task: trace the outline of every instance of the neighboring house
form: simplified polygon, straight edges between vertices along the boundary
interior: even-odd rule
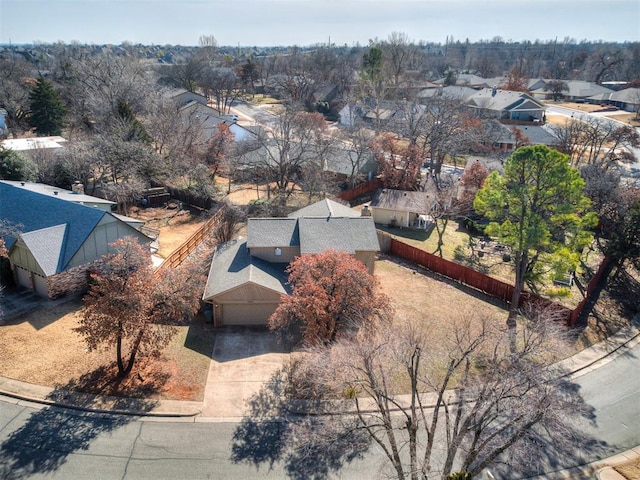
[[[177,88],[169,90],[165,93],[166,98],[171,99],[175,103],[177,107],[181,107],[193,102],[201,104],[205,106],[207,105],[207,98],[203,95],[180,88]]]
[[[479,114],[492,116],[500,121],[504,123],[539,123],[543,122],[545,109],[544,105],[539,102],[529,95],[522,92],[502,90],[495,88],[488,88],[480,91],[473,95],[467,100],[466,104],[470,107],[477,110]]]
[[[221,116],[218,111],[210,107],[194,101],[181,106],[178,110],[186,129],[189,125],[196,126],[200,129],[201,137],[201,141],[205,143],[211,139],[215,134],[219,124],[227,124],[236,142],[254,140],[258,138],[256,133],[237,124],[235,120],[231,116],[225,115]]]
[[[375,226],[371,217],[363,217],[356,211],[330,200],[324,200],[294,212],[285,218],[250,218],[247,223],[247,239],[238,239],[221,246],[215,251],[202,301],[213,304],[214,325],[266,325],[268,319],[278,306],[282,294],[290,294],[285,270],[290,261],[302,254],[314,254],[330,249],[349,253],[366,265],[369,271],[373,273],[374,263],[379,247]]]
[[[559,140],[550,126],[546,125],[503,125],[496,121],[490,122],[487,121],[483,123],[484,128],[483,143],[491,148],[492,150],[505,152],[513,150],[518,146],[525,144],[536,145],[546,145],[552,147],[559,145]],[[520,139],[516,135],[516,130],[520,132]]]
[[[423,228],[426,229],[432,221],[430,214],[433,208],[434,198],[430,192],[422,191],[409,191],[389,189],[384,188],[376,191],[369,205],[371,210],[373,219],[376,224],[403,227]]]
[[[53,150],[63,148],[67,140],[59,136],[51,136],[47,137],[36,137],[30,138],[8,139],[0,141],[0,145],[4,148],[16,151],[27,152],[39,150]]]
[[[568,101],[573,101],[584,102],[589,97],[604,93],[611,93],[612,90],[592,82],[573,80],[562,81],[566,84],[567,89],[562,92],[562,98]],[[541,87],[530,92],[538,98],[541,97],[547,99],[552,98],[552,92],[544,90],[544,86]]]
[[[435,97],[443,97],[460,100],[461,102],[465,102],[467,100],[473,95],[477,93],[477,90],[464,86],[448,86],[442,87],[435,88],[429,88],[421,90],[417,95],[418,99],[422,100]]]
[[[18,182],[0,181],[0,219],[18,226],[20,233],[15,237],[10,236],[5,238],[12,270],[17,283],[33,290],[40,295],[51,299],[87,288],[88,272],[101,256],[112,251],[109,244],[120,238],[133,237],[144,243],[152,242],[150,238],[107,211],[67,200],[54,194],[41,193]]]
[[[630,112],[636,112],[640,111],[640,88],[629,88],[621,90],[605,93],[586,98],[589,103],[612,105],[620,109]]]
[[[117,203],[108,200],[84,194],[82,184],[76,191],[76,185],[72,191],[45,184],[22,181],[7,181],[3,180],[2,183],[34,192],[43,195],[53,197],[67,201],[96,208],[108,212],[116,211]]]
[[[457,74],[455,78],[455,86],[464,86],[477,89],[482,88],[487,88],[495,85],[489,80],[474,74]],[[440,85],[445,85],[447,78],[443,77],[433,82],[434,83]]]

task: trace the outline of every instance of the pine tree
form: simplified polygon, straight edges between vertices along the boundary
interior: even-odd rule
[[[66,114],[66,109],[59,94],[55,91],[52,84],[45,80],[41,74],[35,86],[29,94],[30,104],[30,122],[38,135],[60,135],[64,122],[64,118]]]

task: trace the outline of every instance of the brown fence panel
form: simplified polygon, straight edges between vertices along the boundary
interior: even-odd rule
[[[222,214],[222,210],[219,210],[216,214],[209,219],[179,247],[171,253],[155,271],[156,274],[165,268],[174,268],[182,263],[188,256],[203,240],[211,231],[216,225]]]
[[[511,301],[514,288],[513,286],[464,266],[437,256],[392,238],[391,243],[390,253],[435,272],[481,291],[486,294],[500,299],[507,303]],[[533,303],[547,307],[553,307],[568,324],[571,320],[573,311],[556,303],[529,292],[522,292],[519,302],[519,306],[524,306]]]
[[[355,188],[343,191],[338,194],[337,197],[345,201],[351,201],[363,195],[374,192],[377,189],[382,187],[382,183],[380,179],[375,179],[363,183],[355,187]]]

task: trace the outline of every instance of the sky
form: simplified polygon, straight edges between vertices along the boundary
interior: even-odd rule
[[[293,45],[303,46],[329,42],[339,45],[367,45],[370,39],[385,39],[393,32],[406,33],[411,40],[442,43],[449,39],[474,41],[499,37],[506,41],[572,39],[596,41],[640,41],[640,0],[222,0],[0,0],[0,43],[69,42],[119,44],[123,42],[162,45],[168,44],[197,45],[200,35],[214,35],[219,45],[264,46]]]

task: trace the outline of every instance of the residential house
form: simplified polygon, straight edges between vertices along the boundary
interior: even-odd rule
[[[248,141],[257,139],[258,135],[252,130],[239,126],[232,116],[224,115],[220,115],[218,111],[208,106],[195,101],[191,101],[179,108],[178,110],[185,128],[192,126],[199,128],[200,140],[204,143],[208,142],[215,134],[219,124],[227,124],[236,142]]]
[[[362,217],[358,212],[330,200],[324,200],[294,212],[285,218],[250,218],[247,223],[247,238],[235,240],[219,247],[213,257],[207,282],[202,300],[213,305],[213,318],[215,326],[230,325],[265,325],[280,302],[281,295],[290,293],[285,270],[290,261],[302,254],[315,254],[328,249],[349,253],[366,265],[372,273],[379,245],[372,217]]]
[[[487,88],[495,85],[489,80],[474,74],[468,74],[462,73],[455,76],[455,86],[463,86],[476,89]],[[446,83],[447,77],[444,77],[432,82],[438,85],[443,85]]]
[[[207,97],[196,92],[192,92],[182,88],[169,89],[165,94],[165,97],[171,99],[176,105],[179,108],[193,102],[198,103],[205,106],[207,105]]]
[[[470,107],[477,110],[480,116],[487,115],[496,118],[503,123],[542,123],[544,119],[545,106],[526,93],[514,91],[501,90],[496,88],[486,88],[473,95],[467,100],[466,104]]]
[[[466,86],[459,86],[449,86],[434,88],[429,88],[421,90],[417,95],[418,99],[423,101],[426,99],[436,97],[443,97],[460,100],[462,102],[466,101],[473,95],[477,93],[477,90]]]
[[[374,223],[384,225],[402,227],[422,228],[426,229],[432,222],[430,215],[434,207],[435,196],[430,192],[426,191],[407,191],[383,188],[376,191],[369,205]]]
[[[495,120],[488,120],[483,123],[483,143],[493,150],[507,152],[525,144],[536,145],[546,145],[552,147],[559,145],[559,140],[551,126],[534,124],[524,125],[504,125]]]
[[[562,98],[567,101],[582,102],[586,101],[587,98],[604,93],[610,93],[612,90],[592,82],[573,80],[562,81],[566,84],[567,89],[562,92]],[[544,86],[531,91],[532,94],[539,98],[549,99],[552,98],[552,92],[544,90]]]
[[[18,227],[20,233],[16,236],[9,236],[4,238],[9,254],[9,259],[15,280],[20,284],[45,297],[54,298],[86,288],[88,279],[87,273],[101,256],[112,251],[110,243],[124,237],[132,237],[143,243],[150,243],[152,239],[108,211],[65,199],[66,195],[49,194],[18,182],[0,181],[0,219]]]
[[[640,111],[640,88],[626,88],[626,89],[604,93],[587,98],[587,102],[614,106],[617,108],[630,112],[636,112]]]

